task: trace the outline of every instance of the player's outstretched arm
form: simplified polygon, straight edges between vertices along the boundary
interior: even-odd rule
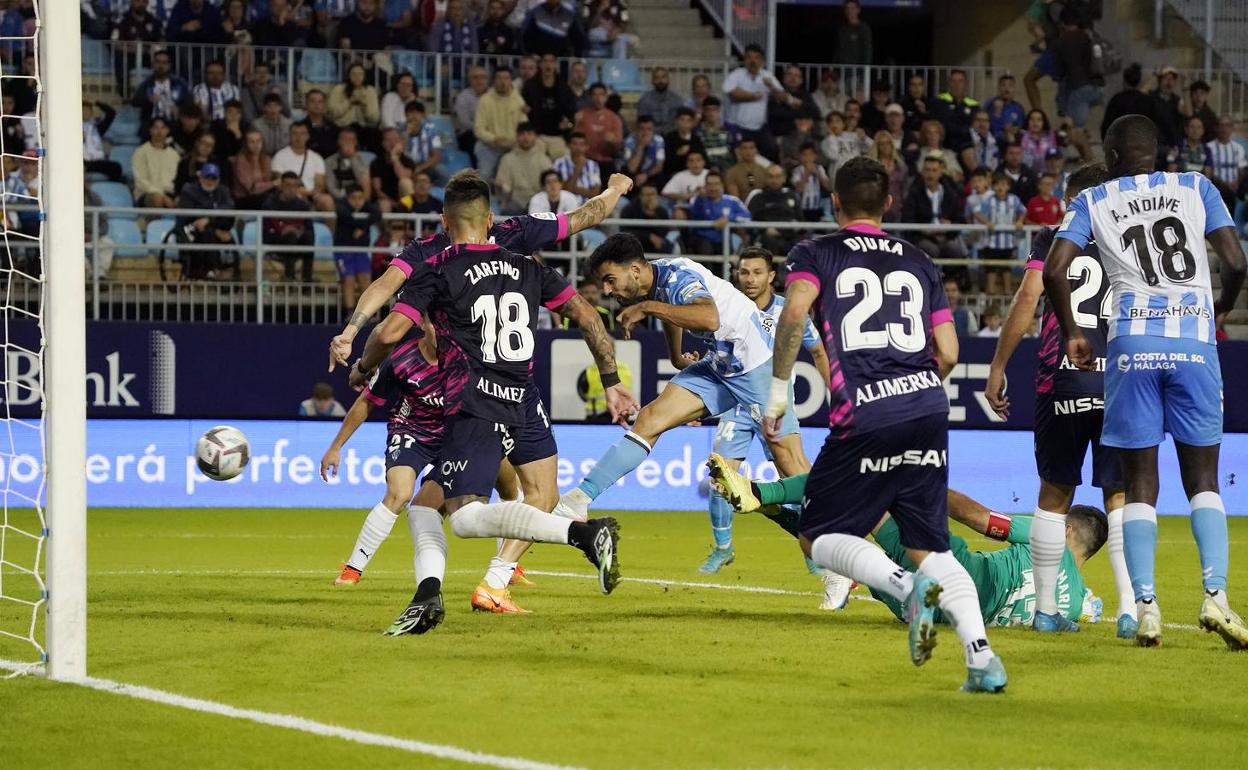
[[[402,286],[406,277],[402,270],[391,265],[378,279],[372,282],[359,298],[355,309],[342,332],[331,340],[330,347],[329,371],[333,371],[336,365],[348,365],[354,339],[368,321]]]
[[[975,531],[992,539],[1004,540],[1009,536],[1011,525],[1011,518],[1007,515],[995,512],[973,499],[950,488],[947,493],[949,517]]]
[[[331,476],[337,477],[340,461],[340,455],[341,449],[359,427],[367,418],[372,408],[372,404],[366,394],[361,393],[345,416],[337,433],[322,458],[320,466],[320,474],[323,480],[328,481]]]
[[[790,282],[786,290],[786,302],[779,317],[773,349],[773,374],[769,398],[766,407],[763,425],[765,434],[770,438],[776,435],[781,419],[787,410],[789,399],[789,383],[812,307],[819,294],[819,287],[810,281],[799,278]]]
[[[1245,282],[1246,266],[1245,255],[1238,237],[1233,227],[1222,227],[1211,232],[1206,236],[1220,259],[1219,275],[1221,280],[1221,294],[1215,306],[1215,313],[1219,315],[1231,311]]]
[[[1075,321],[1071,305],[1071,288],[1068,273],[1070,265],[1078,254],[1079,248],[1075,243],[1064,237],[1055,238],[1045,262],[1043,276],[1045,289],[1067,342],[1067,356],[1073,364],[1082,369],[1091,369],[1094,364],[1091,346],[1083,335]]]
[[[684,330],[695,331],[713,332],[719,329],[719,315],[713,300],[708,297],[700,297],[682,305],[675,305],[651,300],[647,300],[626,306],[617,316],[627,334],[639,322],[649,315],[665,323],[677,326]]]
[[[569,234],[574,234],[597,225],[607,218],[617,205],[620,198],[631,190],[633,182],[627,175],[615,173],[610,176],[605,190],[567,214]]]
[[[413,319],[402,313],[393,312],[380,324],[374,327],[366,342],[364,352],[351,371],[350,385],[358,389],[362,388],[372,374],[391,352],[393,348],[410,330],[414,324]]]
[[[628,416],[637,412],[639,407],[629,390],[620,381],[614,351],[614,340],[607,332],[597,311],[579,294],[574,294],[569,301],[554,310],[561,315],[572,319],[578,326],[598,369],[605,392],[608,409],[614,422],[627,426]]]
[[[1009,401],[1005,394],[1005,368],[1034,319],[1036,309],[1044,289],[1042,272],[1035,269],[1027,269],[1011,304],[998,341],[990,368],[985,395],[990,405],[1001,417],[1008,417]]]

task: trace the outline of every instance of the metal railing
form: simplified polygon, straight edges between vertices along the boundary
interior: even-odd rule
[[[701,9],[706,15],[723,33],[725,59],[730,60],[742,53],[746,46],[753,44],[762,47],[767,54],[767,66],[774,66],[774,54],[775,11],[774,4],[765,0],[700,0]]]
[[[1207,78],[1213,76],[1215,52],[1224,64],[1241,77],[1248,77],[1248,3],[1244,0],[1168,0],[1169,4],[1188,22],[1195,34],[1205,42],[1203,75]]]

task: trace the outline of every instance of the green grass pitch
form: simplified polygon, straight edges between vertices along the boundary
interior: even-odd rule
[[[964,671],[955,634],[944,628],[934,661],[918,670],[907,661],[904,629],[876,603],[858,600],[838,614],[817,610],[819,582],[805,572],[796,544],[763,519],[738,519],[737,562],[712,578],[694,572],[710,541],[705,513],[621,513],[625,577],[782,589],[786,594],[625,581],[613,596],[603,598],[588,579],[536,575],[539,586],[514,592],[532,616],[488,616],[469,612],[468,600],[494,544],[451,539],[446,623],[427,637],[387,638],[380,634],[412,593],[410,537],[402,520],[356,589],[334,589],[336,566],[349,549],[365,511],[185,510],[93,510],[90,521],[89,667],[91,675],[257,710],[293,715],[382,734],[556,764],[590,768],[1010,768],[1185,768],[1237,766],[1248,753],[1248,654],[1231,654],[1216,637],[1193,630],[1199,599],[1199,565],[1185,518],[1161,523],[1158,580],[1165,621],[1170,623],[1162,649],[1141,650],[1114,639],[1111,623],[1088,626],[1078,636],[1042,637],[1018,628],[990,632],[1012,678],[1005,696],[970,696],[956,692]],[[215,716],[28,677],[0,682],[0,766],[31,768],[195,767],[248,768],[468,767],[459,763]],[[1248,611],[1248,520],[1232,519],[1232,598]],[[524,562],[530,570],[589,574],[589,565],[571,549],[539,545]],[[1087,580],[1113,611],[1112,580],[1103,553],[1088,564]],[[0,658],[18,658],[25,649],[0,641]]]

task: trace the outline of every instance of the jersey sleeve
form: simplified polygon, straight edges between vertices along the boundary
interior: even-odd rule
[[[444,294],[441,277],[435,270],[423,263],[416,266],[397,296],[392,312],[398,313],[411,319],[418,326],[431,301],[440,294]]]
[[[1205,231],[1206,235],[1215,230],[1225,227],[1233,227],[1234,223],[1220,193],[1205,175],[1197,175],[1198,189],[1206,212]]]
[[[803,333],[802,344],[805,349],[809,351],[822,348],[823,343],[820,339],[812,318],[808,317],[805,324]]]
[[[567,215],[547,212],[514,217],[496,226],[494,235],[496,244],[512,252],[527,255],[551,246],[567,237],[570,229]]]
[[[1071,241],[1080,249],[1084,248],[1092,238],[1091,219],[1089,205],[1090,191],[1084,191],[1074,200],[1059,226],[1059,229],[1055,237]]]
[[[1013,544],[1028,544],[1030,541],[1030,531],[1032,523],[1032,516],[1012,516],[1010,523],[1010,529],[1006,539],[1007,542]]]
[[[788,270],[785,280],[786,288],[797,280],[804,280],[814,284],[817,289],[821,289],[821,280],[818,268],[810,246],[807,242],[800,242],[790,250],[786,263]]]
[[[677,305],[685,305],[702,298],[713,299],[708,287],[699,275],[692,270],[677,268],[667,279],[666,286],[667,292],[672,304]]]
[[[1031,249],[1025,266],[1026,270],[1042,271],[1049,250],[1052,244],[1055,232],[1052,228],[1047,228],[1036,235],[1032,242]]]
[[[382,364],[372,379],[365,388],[363,392],[364,397],[375,406],[384,406],[391,402],[399,393],[401,383],[395,371],[391,357],[388,357]]]
[[[927,307],[931,320],[931,325],[933,329],[943,324],[953,322],[953,316],[944,287],[943,281],[938,271],[932,263],[928,262],[929,295],[927,303]]]
[[[575,289],[571,286],[565,277],[553,268],[530,260],[531,264],[538,268],[541,285],[541,302],[548,310],[555,310],[568,302],[576,293]]]

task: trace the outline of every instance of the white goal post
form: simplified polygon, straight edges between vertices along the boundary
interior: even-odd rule
[[[45,217],[42,234],[45,305],[42,319],[45,348],[43,375],[45,412],[45,479],[47,503],[46,579],[47,583],[46,626],[47,675],[52,679],[71,680],[86,677],[86,441],[84,191],[81,46],[79,4],[68,0],[37,0],[42,13],[37,45],[44,149],[42,194]]]

